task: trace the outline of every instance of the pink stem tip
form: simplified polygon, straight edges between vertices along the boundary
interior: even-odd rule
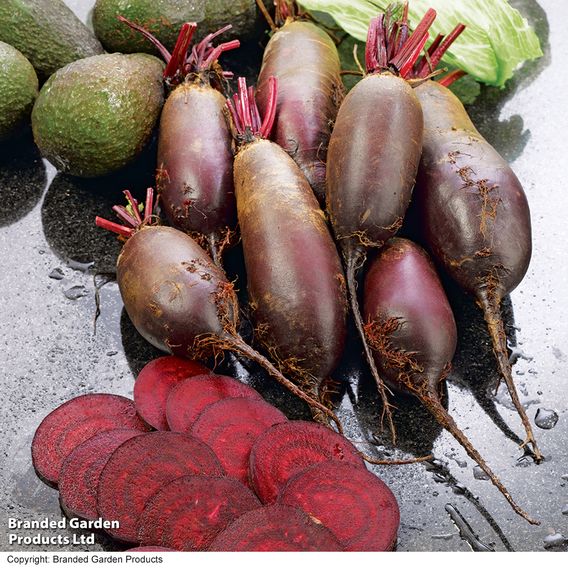
[[[408,2],[405,2],[401,16],[397,17],[395,9],[389,8],[386,13],[372,19],[368,31],[365,58],[367,72],[371,74],[388,70],[395,71],[403,78],[408,78],[429,37],[429,30],[436,17],[436,11],[432,9],[428,10],[414,31],[409,34],[408,19]]]
[[[132,195],[130,191],[126,190],[123,192],[129,205],[130,210],[122,206],[116,205],[112,208],[116,215],[127,225],[121,225],[97,216],[95,222],[97,226],[115,233],[123,237],[128,238],[134,234],[138,229],[144,225],[151,224],[154,205],[154,192],[153,188],[148,188],[146,194],[143,219],[140,214],[138,201]]]
[[[246,79],[241,76],[238,80],[238,91],[232,98],[228,98],[226,104],[233,120],[234,126],[239,137],[243,137],[246,141],[250,141],[254,138],[268,138],[273,127],[276,113],[277,91],[277,80],[274,76],[270,76],[268,83],[268,103],[265,115],[262,121],[255,98],[255,91],[253,87],[247,87]]]

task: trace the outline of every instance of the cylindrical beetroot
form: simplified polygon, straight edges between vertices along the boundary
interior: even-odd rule
[[[352,311],[363,343],[367,360],[379,390],[394,442],[396,438],[385,387],[366,342],[357,297],[356,275],[365,262],[367,252],[373,248],[378,248],[400,228],[409,203],[420,159],[422,144],[423,120],[420,104],[410,84],[405,80],[428,37],[428,30],[437,14],[430,9],[413,33],[409,35],[406,6],[399,20],[391,10],[371,20],[366,47],[366,59],[367,75],[347,95],[339,110],[329,145],[326,190],[327,208],[336,238],[342,250]]]
[[[503,494],[517,513],[532,523],[536,524],[513,500],[505,487],[489,468],[483,459],[443,406],[440,397],[440,385],[449,373],[457,341],[457,331],[452,311],[434,267],[425,251],[407,239],[392,239],[385,245],[371,264],[365,279],[364,296],[364,316],[367,323],[365,330],[368,342],[374,351],[376,363],[383,377],[396,389],[415,395],[433,415],[439,423],[451,433]]]
[[[229,241],[236,224],[236,216],[232,170],[233,164],[232,137],[223,112],[225,101],[223,94],[226,80],[231,74],[222,70],[217,60],[221,54],[239,46],[239,41],[235,40],[213,47],[213,39],[232,27],[229,25],[206,37],[190,50],[190,43],[197,26],[193,24],[184,24],[171,54],[146,30],[123,19],[125,23],[139,31],[158,48],[167,63],[164,73],[165,84],[173,89],[167,99],[160,119],[156,181],[164,214],[172,225],[190,234],[210,253],[216,264],[221,265],[220,254]]]
[[[505,380],[513,402],[522,420],[527,436],[524,445],[531,444],[536,461],[543,460],[529,420],[516,392],[508,359],[506,336],[500,311],[501,300],[517,286],[526,273],[531,255],[531,225],[529,207],[521,184],[507,163],[477,131],[467,116],[462,104],[449,89],[430,80],[417,90],[425,115],[425,144],[417,188],[417,208],[420,212],[424,238],[434,257],[465,291],[473,295],[484,314],[501,374]]]
[[[340,62],[336,47],[330,36],[312,21],[304,19],[296,13],[295,3],[284,0],[277,0],[277,20],[281,26],[275,30],[265,49],[262,65],[258,79],[258,102],[261,113],[265,114],[269,104],[269,80],[273,75],[279,82],[276,117],[272,139],[288,152],[298,165],[309,182],[319,202],[323,205],[325,201],[326,154],[333,123],[343,96],[343,87],[340,74]]]
[[[526,431],[525,448],[530,444],[537,464],[543,459],[535,439],[529,419],[516,391],[507,352],[507,342],[500,309],[502,299],[518,285],[527,271],[532,251],[530,211],[522,185],[508,164],[476,129],[459,99],[446,87],[464,74],[455,70],[438,82],[426,81],[415,90],[424,113],[424,142],[415,195],[417,216],[422,226],[422,236],[434,258],[463,289],[474,296],[485,317],[499,369]],[[465,27],[459,24],[446,38],[438,36],[429,50],[429,54],[417,63],[413,72],[415,78],[426,78],[436,66],[443,54]]]
[[[294,378],[310,396],[317,396],[320,383],[333,372],[342,354],[346,332],[346,311],[345,282],[340,259],[321,210],[302,171],[280,146],[263,138],[270,131],[269,127],[261,133],[260,125],[247,124],[245,107],[251,119],[257,113],[253,90],[247,91],[244,80],[239,80],[238,107],[232,106],[240,147],[235,158],[234,171],[238,216],[247,273],[248,289],[258,339],[277,362],[281,370]],[[277,97],[274,78],[271,82],[271,101]],[[270,116],[274,109],[273,105],[266,116]]]
[[[190,236],[173,228],[154,225],[153,206],[153,191],[149,188],[143,215],[139,209],[139,203],[126,191],[129,208],[115,206],[114,211],[127,224],[121,225],[97,217],[96,224],[124,237],[126,242],[117,261],[117,280],[126,311],[139,333],[157,348],[172,354],[198,360],[228,350],[250,358],[264,368],[270,375],[313,408],[325,414],[341,428],[337,417],[326,407],[308,395],[289,380],[266,358],[246,344],[237,332],[239,307],[234,288],[222,271]]]

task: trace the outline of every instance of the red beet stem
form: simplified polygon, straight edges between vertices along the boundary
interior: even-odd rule
[[[446,36],[438,35],[426,53],[416,64],[411,75],[416,78],[426,78],[434,71],[444,55],[459,36],[465,29],[465,25],[460,23]]]
[[[466,75],[467,73],[461,69],[457,69],[449,73],[438,81],[440,85],[448,87],[458,80]]]
[[[161,42],[145,29],[137,24],[130,21],[121,15],[117,15],[119,20],[140,33],[153,44],[160,53],[163,58],[168,64],[171,58],[171,55],[165,46]]]
[[[274,123],[276,111],[277,85],[277,79],[272,76],[269,79],[269,100],[264,118],[261,124],[261,118],[255,98],[255,92],[253,87],[247,88],[246,79],[241,76],[238,80],[238,93],[234,95],[232,99],[228,98],[226,104],[234,123],[235,130],[238,136],[243,138],[244,141],[249,142],[256,138],[268,138],[272,129]]]
[[[138,201],[132,195],[129,190],[124,191],[130,209],[127,209],[123,206],[114,206],[113,209],[119,218],[120,218],[130,226],[121,225],[97,216],[95,222],[97,226],[115,233],[126,238],[128,238],[143,225],[151,223],[153,219],[152,214],[153,210],[154,192],[153,188],[148,188],[146,195],[143,219],[140,214]]]
[[[405,3],[402,16],[396,18],[392,10],[388,10],[386,14],[382,14],[371,20],[368,31],[365,57],[367,73],[372,74],[395,69],[400,76],[404,78],[408,77],[429,37],[429,30],[436,17],[436,11],[432,9],[428,10],[412,34],[408,35],[408,3]]]
[[[194,23],[184,23],[181,28],[179,35],[173,50],[171,58],[166,67],[163,75],[165,80],[171,84],[173,84],[179,81],[183,75],[185,63],[188,56],[188,52],[192,37],[198,26]]]
[[[126,227],[97,216],[95,220],[96,225],[99,227],[115,233],[121,236],[128,238],[134,234],[134,229]]]

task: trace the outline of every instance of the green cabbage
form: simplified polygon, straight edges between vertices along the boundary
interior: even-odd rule
[[[503,86],[517,68],[523,61],[540,57],[542,53],[539,40],[534,31],[518,11],[511,7],[506,0],[409,0],[409,18],[411,26],[415,26],[429,7],[434,8],[438,15],[431,29],[431,38],[439,33],[448,34],[458,22],[465,24],[467,28],[453,45],[444,60],[449,66],[461,68],[477,80],[490,85]],[[306,9],[330,14],[341,28],[357,39],[364,41],[370,19],[386,8],[393,0],[300,0],[300,4]]]

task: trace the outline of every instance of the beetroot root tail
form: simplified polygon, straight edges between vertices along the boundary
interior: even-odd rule
[[[511,368],[507,352],[507,346],[506,335],[500,310],[500,303],[484,296],[478,300],[478,304],[483,311],[485,320],[490,334],[493,346],[493,350],[497,361],[499,371],[501,376],[505,382],[511,397],[511,399],[520,417],[526,433],[526,438],[520,448],[525,448],[531,445],[535,463],[541,463],[544,459],[539,449],[528,417],[525,410],[520,401],[512,376]]]
[[[364,327],[357,295],[356,272],[363,259],[363,253],[357,249],[348,249],[345,254],[346,266],[346,276],[348,292],[350,304],[357,330],[362,341],[366,358],[373,377],[377,385],[380,396],[383,404],[383,408],[381,416],[381,428],[383,427],[385,418],[387,419],[393,445],[396,445],[397,436],[395,427],[392,416],[391,405],[388,399],[387,392],[387,388],[379,373],[365,335]]]
[[[307,394],[299,387],[287,378],[265,357],[248,345],[241,338],[230,335],[223,338],[231,350],[255,362],[265,369],[273,378],[293,394],[305,402],[311,408],[327,416],[337,427],[339,433],[343,435],[343,429],[341,423],[336,415],[327,407]]]
[[[514,501],[509,492],[500,480],[492,471],[479,453],[473,446],[469,439],[459,428],[453,419],[442,405],[437,395],[431,392],[430,396],[420,397],[421,401],[434,417],[440,425],[444,427],[460,444],[466,451],[470,458],[474,460],[490,479],[492,482],[503,495],[514,511],[532,525],[540,525],[540,522],[534,519],[526,512]]]

